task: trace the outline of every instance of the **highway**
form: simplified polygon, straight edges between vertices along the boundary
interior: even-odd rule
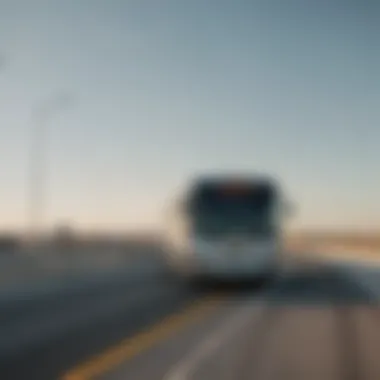
[[[43,292],[29,291],[25,297],[16,296],[0,299],[0,379],[76,380],[101,379],[107,380],[128,379],[196,380],[277,379],[376,380],[380,378],[380,311],[377,306],[380,296],[380,268],[373,264],[322,258],[305,261],[293,255],[276,278],[259,286],[255,284],[241,284],[196,288],[168,276],[164,265],[158,260],[143,259],[101,275],[93,274],[91,280],[77,277]]]

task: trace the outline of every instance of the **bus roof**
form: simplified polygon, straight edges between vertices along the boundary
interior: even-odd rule
[[[261,175],[262,176],[254,175],[249,176],[237,175],[204,175],[195,178],[192,182],[190,187],[192,189],[206,186],[219,186],[239,184],[243,184],[249,186],[256,186],[258,185],[266,187],[277,188],[279,187],[279,182],[272,177]]]
[[[197,177],[191,182],[184,194],[186,199],[192,198],[201,192],[207,189],[214,189],[226,186],[228,187],[243,186],[248,188],[253,187],[270,190],[272,192],[278,194],[282,192],[278,183],[275,179],[269,176],[263,176],[253,175],[249,176],[235,175],[206,175]]]

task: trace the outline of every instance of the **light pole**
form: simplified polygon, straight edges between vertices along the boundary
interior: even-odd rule
[[[29,237],[32,243],[37,242],[39,238],[43,233],[44,215],[45,214],[47,182],[47,129],[48,123],[55,112],[61,111],[71,103],[71,97],[66,93],[58,93],[36,108],[32,112],[32,126],[30,146],[29,165]]]

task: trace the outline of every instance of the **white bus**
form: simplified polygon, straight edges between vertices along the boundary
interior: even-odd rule
[[[284,203],[280,188],[276,181],[270,178],[254,177],[208,176],[195,180],[186,190],[181,200],[176,202],[171,210],[166,233],[166,250],[167,258],[171,268],[178,274],[194,279],[225,279],[256,278],[265,279],[275,274],[281,258],[282,248],[282,223],[284,212]]]

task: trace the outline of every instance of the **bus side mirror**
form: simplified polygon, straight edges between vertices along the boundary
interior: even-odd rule
[[[183,199],[176,201],[176,211],[181,214],[186,214],[189,208],[189,203],[185,200],[181,200]]]
[[[297,209],[295,203],[288,201],[287,200],[284,204],[284,216],[288,218],[291,217],[295,216]]]

